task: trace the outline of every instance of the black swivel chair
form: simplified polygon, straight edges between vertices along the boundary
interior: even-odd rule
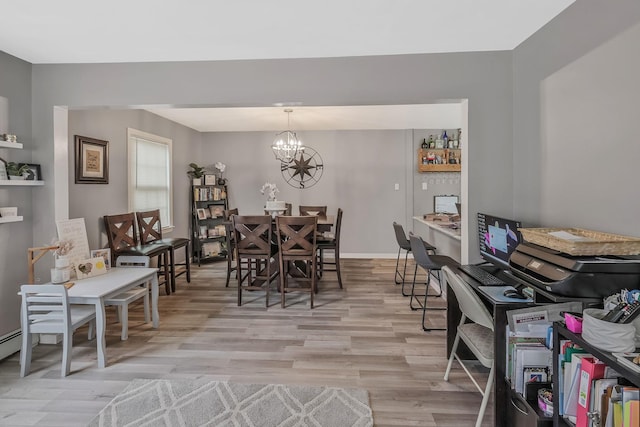
[[[432,272],[437,272],[439,291],[438,295],[442,295],[442,282],[439,273],[444,266],[448,266],[453,269],[458,267],[459,263],[450,257],[441,255],[429,255],[422,238],[409,232],[409,238],[412,251],[416,264],[414,271],[410,303],[410,308],[413,310],[423,309],[422,320],[422,327],[424,331],[439,330],[446,330],[446,328],[439,328],[427,327],[425,323],[427,310],[446,310],[446,307],[427,307],[427,297],[430,296],[428,292],[431,280]],[[417,270],[419,265],[427,273],[426,288],[423,295],[415,295],[415,289]],[[421,296],[425,297],[423,303],[417,298]],[[414,300],[417,302],[418,306],[413,305]]]
[[[399,224],[393,221],[393,226],[397,242],[399,246],[397,258],[395,276],[394,278],[397,285],[403,284],[401,290],[403,296],[410,296],[411,294],[405,292],[405,280],[407,261],[409,252],[411,252],[411,246],[409,241],[406,236],[403,227]],[[399,262],[402,249],[405,250],[405,259],[402,273],[399,269]],[[435,254],[436,249],[437,248],[425,242],[425,247],[428,252]]]

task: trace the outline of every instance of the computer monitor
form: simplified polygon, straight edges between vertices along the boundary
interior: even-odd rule
[[[478,221],[479,243],[480,254],[484,260],[504,269],[509,269],[509,258],[519,244],[522,240],[520,232],[517,230],[522,226],[519,221],[502,218],[487,214],[482,213],[478,213]]]
[[[435,195],[434,198],[434,212],[439,213],[456,214],[457,212],[456,205],[459,201],[459,197],[456,195]]]

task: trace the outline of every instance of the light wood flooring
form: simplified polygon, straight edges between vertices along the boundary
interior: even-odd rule
[[[335,273],[326,273],[319,285],[315,309],[309,310],[308,294],[287,294],[287,308],[281,309],[277,292],[271,293],[271,307],[265,309],[263,292],[244,292],[242,307],[237,307],[235,282],[225,289],[226,262],[193,267],[192,282],[188,285],[183,275],[178,280],[178,291],[170,296],[160,294],[160,327],[156,330],[143,322],[142,306],[130,308],[129,340],[120,342],[120,325],[116,323],[115,308],[108,309],[107,351],[108,366],[104,369],[97,368],[95,342],[86,340],[86,328],[75,333],[71,372],[67,378],[60,378],[61,346],[41,345],[34,348],[31,375],[19,378],[19,353],[0,362],[0,426],[68,426],[85,425],[134,378],[186,379],[203,377],[238,382],[301,384],[364,388],[369,391],[375,426],[473,426],[482,398],[456,361],[449,382],[442,380],[446,368],[445,331],[423,332],[420,326],[421,312],[409,310],[408,301],[393,282],[395,260],[345,259],[343,265],[344,290],[338,289]],[[479,382],[484,385],[488,370],[474,365]],[[489,404],[483,426],[493,425],[492,403]],[[434,312],[429,318],[443,326],[445,312]],[[445,304],[433,298],[435,304]]]

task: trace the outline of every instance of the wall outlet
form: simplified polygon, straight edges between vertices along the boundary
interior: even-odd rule
[[[394,188],[396,191],[400,189],[400,187],[399,183],[395,183]]]
[[[426,190],[428,189],[427,182],[422,182],[422,190]]]

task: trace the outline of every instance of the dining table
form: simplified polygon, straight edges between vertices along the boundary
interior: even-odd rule
[[[157,274],[158,268],[140,267],[113,267],[104,274],[74,281],[72,286],[68,287],[67,293],[69,302],[73,304],[81,304],[94,305],[96,312],[96,339],[98,366],[102,368],[106,367],[106,317],[104,300],[140,285],[151,282],[151,307],[153,328],[159,328],[159,315],[158,306],[159,288]]]

